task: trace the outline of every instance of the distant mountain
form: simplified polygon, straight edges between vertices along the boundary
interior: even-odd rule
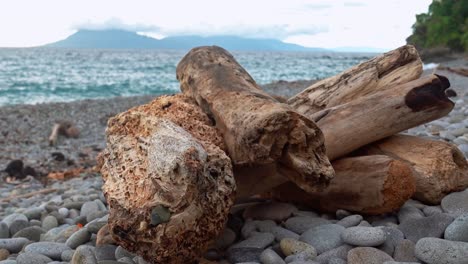
[[[196,46],[215,45],[223,47],[229,50],[255,51],[259,50],[272,51],[328,51],[320,48],[309,48],[294,44],[287,43],[274,39],[260,39],[246,38],[234,36],[214,36],[210,37],[192,36],[179,36],[167,37],[159,40],[154,38],[140,35],[134,32],[112,29],[114,30],[80,30],[63,40],[45,45],[48,47],[71,48],[92,48],[115,49],[176,49],[187,50]]]

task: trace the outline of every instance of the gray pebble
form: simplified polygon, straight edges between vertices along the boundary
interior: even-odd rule
[[[327,264],[329,259],[333,258],[337,258],[346,259],[349,251],[354,248],[352,247],[354,246],[347,245],[343,245],[339,247],[325,252],[319,255],[315,260],[316,261],[322,264]]]
[[[395,250],[393,256],[394,260],[404,262],[416,262],[419,260],[415,257],[414,253],[415,249],[415,243],[410,240],[406,239],[405,239],[403,240],[402,240],[396,245]]]
[[[452,223],[454,219],[450,216],[446,214],[437,214],[427,217],[410,219],[402,223],[398,227],[398,229],[403,232],[406,238],[416,243],[420,239],[426,237],[442,237],[446,228]]]
[[[264,233],[254,232],[250,237],[232,246],[231,248],[258,248],[263,249],[265,248],[272,243],[275,239],[275,237],[270,233]]]
[[[440,206],[426,206],[423,210],[424,214],[427,216],[431,216],[438,213],[443,213],[443,212]]]
[[[290,263],[305,262],[312,261],[317,256],[312,256],[306,252],[299,252],[299,253],[287,256],[284,260],[286,263]]]
[[[96,219],[98,219],[108,214],[106,213],[108,212],[100,211],[90,212],[86,217],[86,220],[88,223]]]
[[[380,228],[374,227],[362,227],[355,226],[357,227],[350,227],[345,230],[342,234],[342,238],[345,243],[356,246],[362,246],[367,247],[378,246],[384,243],[386,239],[386,232]]]
[[[18,264],[44,264],[52,262],[52,259],[44,255],[36,253],[26,252],[24,253],[19,254],[16,260]]]
[[[415,252],[416,257],[420,260],[426,263],[431,264],[466,264],[468,259],[468,243],[464,242],[450,241],[437,238],[432,238],[429,237],[421,239],[416,243]]]
[[[84,203],[85,202],[80,201],[78,202],[69,202],[64,204],[63,207],[64,207],[70,210],[71,211],[70,209],[73,209],[80,210]]]
[[[243,215],[244,219],[265,220],[282,221],[286,219],[292,215],[298,209],[293,205],[288,203],[272,202],[267,203],[261,203],[253,205],[249,207],[244,211]]]
[[[228,247],[233,244],[236,239],[236,235],[234,231],[233,231],[229,228],[225,228],[221,234],[216,240],[215,243],[215,247],[219,249],[223,249]],[[117,259],[118,259],[117,255],[116,258]]]
[[[400,241],[404,239],[404,234],[399,229],[388,227],[382,227],[382,231],[386,232],[386,239],[383,245],[382,245],[377,248],[385,252],[389,255],[391,256],[395,253],[394,252],[396,246]]]
[[[91,237],[91,234],[87,229],[83,228],[74,233],[67,239],[65,244],[72,249],[76,249],[79,246],[89,241]]]
[[[259,232],[264,232],[268,233],[271,232],[272,229],[277,226],[275,222],[276,221],[270,220],[263,220],[259,221],[256,221],[256,227]]]
[[[85,226],[88,231],[92,233],[97,234],[97,233],[103,226],[107,224],[107,221],[101,221],[98,219],[96,219],[89,223]]]
[[[357,225],[359,226],[372,227],[372,226],[368,221],[364,220],[362,221]]]
[[[294,212],[293,215],[294,216],[311,217],[319,217],[319,216],[316,212],[310,211],[302,211],[301,210]]]
[[[260,258],[261,263],[266,264],[285,264],[285,262],[276,252],[271,249],[266,249],[261,253]]]
[[[14,213],[5,217],[2,221],[7,224],[8,228],[15,220],[23,220],[28,221],[28,219],[24,214]]]
[[[96,264],[98,263],[95,255],[95,248],[91,246],[86,245],[82,245],[77,248],[74,254],[72,259],[71,264]]]
[[[14,238],[18,237],[22,237],[26,238],[31,241],[38,242],[39,242],[40,239],[42,234],[46,233],[46,231],[40,227],[36,226],[30,226],[19,231],[13,236]]]
[[[386,261],[382,264],[420,264],[420,262],[407,262],[391,261]]]
[[[260,256],[263,251],[263,249],[259,248],[230,248],[227,252],[227,260],[232,263],[247,262],[260,262]]]
[[[358,247],[349,251],[348,254],[347,258],[348,264],[380,264],[386,261],[393,261],[393,258],[384,252],[372,247]]]
[[[106,245],[101,245],[96,247],[95,250],[96,259],[99,261],[104,260],[115,260],[115,253],[117,246],[108,244],[104,244]]]
[[[11,237],[12,236],[13,236],[19,231],[25,228],[29,227],[29,223],[27,220],[21,219],[17,219],[11,223],[9,227]]]
[[[17,253],[22,250],[23,246],[29,242],[29,240],[25,238],[13,238],[9,239],[0,239],[0,249],[2,248],[7,250],[11,253]]]
[[[328,262],[328,264],[347,264],[347,261],[343,259],[339,258],[331,258]]]
[[[317,256],[317,252],[315,248],[311,245],[305,242],[300,241],[290,238],[286,238],[282,240],[281,239],[280,245],[281,253],[286,256],[295,255],[301,253],[302,257],[303,257],[302,260],[309,260],[313,259]]]
[[[338,209],[335,213],[336,218],[339,220],[340,220],[348,216],[353,215],[350,212],[342,209]]]
[[[454,192],[446,196],[442,199],[441,206],[444,211],[452,215],[457,216],[462,215],[460,214],[468,213],[468,189],[465,190],[460,192]]]
[[[25,211],[24,214],[29,220],[30,220],[34,219],[39,220],[44,209],[39,207],[33,207],[35,208],[30,208]]]
[[[6,260],[0,261],[0,264],[17,264],[16,260],[13,260],[10,259]]]
[[[320,254],[326,251],[336,248],[340,246],[344,243],[341,237],[342,233],[345,229],[343,226],[335,224],[329,224],[325,225],[320,225],[312,228],[303,233],[300,238],[300,241],[303,241],[311,245],[316,249],[318,254]]]
[[[449,226],[445,229],[444,238],[448,240],[457,241],[468,242],[468,213],[465,213],[456,218]]]
[[[66,250],[62,252],[61,257],[62,261],[67,261],[67,262],[71,261],[75,252],[75,250]]]
[[[9,232],[9,228],[7,224],[3,222],[0,222],[0,239],[5,238],[9,238],[10,234]]]
[[[303,233],[311,228],[322,225],[329,224],[330,224],[330,221],[322,218],[316,217],[290,217],[284,224],[287,229],[292,231],[298,234],[302,234]]]
[[[90,202],[85,202],[81,208],[80,215],[81,216],[87,217],[90,214],[94,212],[99,211],[99,206],[96,202],[92,201],[88,201]]]
[[[270,231],[275,237],[276,241],[280,241],[285,238],[292,238],[298,240],[300,236],[297,234],[293,232],[282,227],[276,226]]]
[[[25,247],[25,252],[29,252],[41,254],[51,258],[55,260],[60,260],[62,252],[66,250],[69,250],[70,248],[64,244],[60,243],[50,242],[37,242],[30,244]]]
[[[416,219],[421,218],[425,216],[423,212],[419,209],[415,207],[407,205],[401,207],[398,213],[398,217],[399,223],[403,223],[411,219]]]
[[[360,215],[351,215],[343,218],[339,221],[336,224],[344,226],[345,228],[349,227],[356,226],[363,220],[363,217]]]
[[[115,259],[119,260],[120,259],[126,257],[133,259],[135,256],[136,255],[128,251],[124,248],[120,246],[118,246],[115,251]]]
[[[45,217],[42,222],[42,228],[48,231],[49,230],[58,226],[58,222],[57,218],[51,215],[49,215]]]
[[[119,262],[129,264],[135,264],[135,263],[132,258],[128,257],[125,257],[118,259]]]
[[[58,211],[60,215],[66,218],[67,217],[69,213],[69,209],[64,207],[63,207],[58,210]]]

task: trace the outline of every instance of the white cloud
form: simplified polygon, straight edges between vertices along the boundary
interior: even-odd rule
[[[330,47],[343,46],[354,46],[391,47],[402,44],[410,33],[415,14],[426,11],[431,0],[406,1],[398,0],[293,0],[284,1],[262,0],[253,1],[247,0],[227,1],[205,0],[190,1],[176,0],[167,1],[139,0],[126,1],[120,0],[65,0],[15,0],[2,3],[0,7],[0,46],[36,46],[61,39],[74,32],[77,27],[94,28],[93,29],[115,27],[142,32],[149,35],[158,36],[181,34],[198,34],[202,35],[229,34],[252,37],[260,37],[277,38],[308,46]]]

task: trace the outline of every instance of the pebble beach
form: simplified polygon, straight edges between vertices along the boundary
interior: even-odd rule
[[[27,175],[20,179],[11,179],[6,171],[0,172],[0,264],[83,263],[148,263],[117,245],[107,230],[108,206],[101,189],[103,182],[99,172],[95,171],[96,157],[105,147],[105,129],[108,118],[137,105],[147,103],[155,96],[139,96],[32,105],[17,105],[0,107],[0,169],[5,169],[11,161],[18,160],[35,171],[33,176]],[[343,210],[338,210],[333,214],[319,212],[291,204],[265,200],[254,200],[234,206],[224,230],[205,255],[202,263],[325,264],[368,264],[424,263],[435,264],[468,263],[468,189],[446,195],[440,205],[427,205],[415,200],[408,200],[400,210],[391,214],[376,216],[359,215]],[[456,94],[452,99],[455,103],[455,108],[448,116],[404,132],[413,135],[451,142],[468,158],[468,78],[443,70],[427,69],[424,74],[435,73],[448,77]],[[262,87],[269,93],[286,97],[292,96],[314,82],[304,81],[290,82],[280,81]],[[79,138],[60,137],[56,146],[50,146],[48,139],[54,123],[68,120],[79,128]],[[468,67],[468,60],[454,60],[440,63],[448,67]],[[56,177],[50,177],[51,173],[59,173],[69,171]]]

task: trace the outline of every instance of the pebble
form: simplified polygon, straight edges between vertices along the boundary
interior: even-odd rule
[[[16,220],[23,220],[28,221],[28,219],[24,214],[14,213],[7,216],[2,220],[8,227]]]
[[[374,227],[359,227],[350,227],[345,230],[342,234],[342,238],[345,243],[356,246],[360,246],[369,247],[378,246],[384,243],[386,239],[386,232],[380,228]]]
[[[9,229],[8,225],[4,222],[2,222],[4,221],[0,222],[0,239],[5,238],[9,238]]]
[[[17,264],[16,260],[2,260],[4,261],[0,261],[0,264]]]
[[[256,233],[252,235],[248,238],[230,247],[233,248],[258,248],[263,249],[267,247],[269,245],[274,242],[275,238],[272,233],[264,233],[254,232]]]
[[[75,250],[66,250],[62,252],[61,257],[62,261],[69,261],[67,262],[71,261],[75,252]]]
[[[91,213],[99,211],[99,206],[96,202],[92,201],[88,201],[83,204],[81,208],[80,215],[81,216],[87,217]]]
[[[274,251],[273,250],[268,248],[263,251],[260,256],[260,260],[262,264],[286,264],[284,260]]]
[[[48,231],[49,230],[58,226],[58,222],[57,218],[51,215],[49,215],[45,217],[42,222],[42,228]]]
[[[58,212],[61,216],[66,217],[67,217],[69,213],[69,209],[64,207],[63,207],[59,209]]]
[[[236,239],[236,235],[234,231],[229,228],[225,228],[220,236],[216,239],[215,243],[215,247],[219,249],[223,249],[228,247],[233,244]]]
[[[382,245],[377,248],[385,252],[391,256],[393,255],[395,247],[400,241],[404,239],[404,234],[399,229],[390,227],[382,227],[382,231],[386,232],[386,239],[383,245]]]
[[[120,259],[125,257],[134,258],[135,256],[134,254],[128,251],[124,248],[120,246],[118,246],[115,251],[115,259],[119,260]]]
[[[271,232],[272,229],[277,226],[275,222],[276,221],[270,220],[261,220],[263,221],[258,220],[260,221],[255,221],[256,223],[256,227],[259,232]]]
[[[34,219],[39,220],[44,209],[39,207],[33,207],[35,208],[30,208],[26,210],[25,209],[24,215],[30,220]]]
[[[256,262],[260,263],[260,256],[263,251],[263,249],[259,248],[230,248],[227,252],[227,260],[232,263],[252,262]]]
[[[438,213],[443,213],[443,211],[440,206],[427,206],[423,209],[423,213],[427,216],[431,216]]]
[[[275,240],[278,241],[280,241],[286,238],[292,238],[298,240],[300,236],[297,234],[287,229],[283,228],[284,227],[274,226],[270,232],[275,236]]]
[[[86,229],[83,228],[74,233],[67,239],[65,244],[72,249],[76,249],[79,246],[89,241],[91,237],[91,233]]]
[[[328,263],[329,264],[347,264],[347,261],[343,259],[339,258],[333,258],[329,260]]]
[[[444,238],[448,240],[457,241],[468,242],[468,213],[465,213],[456,218],[449,226],[445,229]]]
[[[317,255],[316,249],[311,245],[304,242],[300,241],[290,238],[286,238],[282,240],[281,239],[280,246],[281,250],[284,255],[287,256],[297,254],[302,252],[308,256],[310,260],[311,259],[315,258]]]
[[[0,249],[5,249],[9,251],[11,253],[17,253],[22,250],[23,246],[29,242],[29,240],[25,238],[13,238],[9,239],[0,239]]]
[[[327,224],[325,225],[320,225],[312,228],[308,230],[301,235],[300,240],[307,243],[311,245],[316,249],[318,254],[320,254],[324,252],[340,246],[344,243],[341,237],[342,233],[345,229],[343,226],[335,224]]]
[[[468,259],[468,243],[464,242],[453,241],[436,238],[427,237],[421,239],[416,243],[415,250],[415,254],[418,259],[428,264],[466,264]]]
[[[27,227],[19,231],[13,236],[14,238],[21,237],[27,238],[28,240],[36,242],[39,242],[40,239],[42,234],[46,233],[46,232],[43,228],[36,226],[29,226],[31,227]]]
[[[135,262],[131,259],[133,258],[128,257],[124,257],[119,259],[118,258],[118,262],[129,264],[135,264]]]
[[[8,250],[1,248],[0,251],[0,261],[4,260],[8,258],[10,254]]]
[[[17,259],[16,257],[17,264],[44,264],[52,262],[52,259],[44,255],[36,253],[26,252],[18,255]]]
[[[393,257],[395,261],[406,262],[416,262],[419,260],[415,257],[414,253],[415,247],[415,243],[410,240],[406,239],[402,240],[396,245]]]
[[[107,221],[102,221],[99,219],[97,219],[89,223],[85,226],[88,231],[95,234],[98,233],[98,232],[101,228],[107,224]]]
[[[419,209],[413,206],[405,205],[398,211],[398,217],[399,223],[403,223],[411,219],[417,219],[421,218],[425,216],[423,212]]]
[[[291,216],[295,212],[299,210],[293,205],[288,203],[272,202],[267,203],[261,203],[253,205],[249,207],[244,211],[243,215],[244,219],[265,220],[271,220],[280,222],[286,219]]]
[[[77,225],[74,225],[70,226],[65,226],[65,228],[59,232],[54,241],[57,242],[65,243],[72,235],[80,229]]]
[[[440,213],[427,217],[410,219],[405,222],[401,223],[398,227],[399,230],[402,231],[406,238],[416,243],[420,239],[426,237],[442,237],[446,228],[453,222],[454,218],[446,214]]]
[[[364,218],[360,215],[351,215],[343,218],[335,224],[337,224],[343,226],[346,228],[349,227],[357,226],[363,219]]]
[[[29,227],[29,223],[27,220],[21,219],[17,219],[11,223],[9,227],[11,237],[12,236],[13,236],[19,231],[25,228]]]
[[[70,248],[64,244],[60,243],[50,242],[36,242],[26,246],[24,250],[26,252],[36,253],[41,254],[56,260],[60,260],[62,252],[66,250],[69,250]]]
[[[441,202],[441,206],[444,211],[455,216],[458,216],[465,213],[468,213],[468,189],[465,190],[460,192],[454,192],[444,197]]]
[[[301,252],[296,254],[290,255],[288,256],[284,259],[286,263],[304,262],[308,262],[313,260],[315,257],[316,256],[311,256],[305,252]],[[316,263],[315,260],[314,262]]]
[[[298,234],[302,234],[303,233],[311,228],[322,225],[329,224],[330,224],[330,221],[322,218],[316,217],[304,217],[298,216],[300,217],[292,217],[287,220],[286,220],[284,224],[287,229],[292,231]]]
[[[98,261],[107,260],[115,260],[115,253],[117,246],[108,244],[104,245],[96,246],[95,250],[95,254],[96,258]]]
[[[76,250],[71,261],[71,264],[96,264],[98,263],[95,255],[94,247],[86,245],[80,245]]]
[[[319,255],[315,260],[316,261],[322,264],[328,264],[328,260],[334,258],[348,259],[347,258],[348,253],[352,248],[353,250],[353,246],[347,245],[343,245],[341,246],[336,248],[325,252]]]
[[[364,220],[362,221],[357,225],[359,226],[372,227],[372,226],[368,221]]]
[[[371,247],[358,247],[349,251],[348,254],[347,258],[348,264],[380,264],[386,261],[393,261],[393,258],[384,252],[375,248]]]
[[[339,210],[336,210],[335,215],[338,220],[340,220],[348,216],[351,216],[352,215],[349,211],[341,209],[337,209]]]

